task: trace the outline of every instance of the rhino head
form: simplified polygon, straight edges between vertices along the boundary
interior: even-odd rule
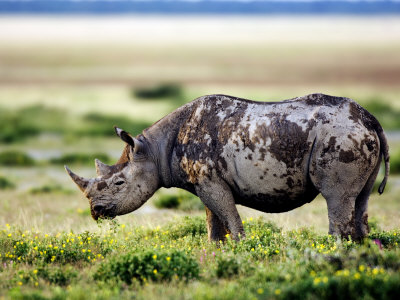
[[[92,217],[96,220],[99,218],[113,218],[118,215],[126,214],[137,209],[145,203],[154,193],[159,187],[159,180],[158,169],[151,153],[149,146],[144,138],[134,138],[125,131],[116,127],[115,130],[118,136],[127,144],[128,149],[128,156],[126,160],[115,165],[109,166],[96,159],[96,170],[98,177],[89,179],[84,178],[75,174],[65,165],[66,171],[82,192],[89,200]]]

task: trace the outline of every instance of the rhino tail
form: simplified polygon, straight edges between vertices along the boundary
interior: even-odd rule
[[[389,148],[386,137],[380,124],[377,124],[380,126],[377,126],[375,130],[378,136],[380,141],[381,155],[383,156],[383,160],[385,165],[385,174],[383,179],[378,189],[379,194],[382,194],[385,188],[389,174],[390,170],[390,166],[389,159],[390,159],[389,152]]]

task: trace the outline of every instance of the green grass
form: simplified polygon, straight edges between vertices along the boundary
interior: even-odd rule
[[[8,225],[0,229],[0,296],[19,299],[34,298],[80,299],[85,293],[95,299],[113,298],[160,299],[271,299],[356,298],[391,299],[400,296],[400,229],[385,231],[374,229],[366,240],[360,244],[324,234],[317,234],[312,230],[304,228],[286,231],[269,222],[265,222],[260,219],[248,219],[243,222],[247,238],[237,243],[228,237],[226,242],[218,245],[208,242],[204,217],[186,217],[156,228],[120,225],[115,222],[103,222],[97,231],[80,233],[64,232],[48,234]]]

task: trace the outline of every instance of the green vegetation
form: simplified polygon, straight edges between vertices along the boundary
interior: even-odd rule
[[[105,163],[110,163],[111,161],[110,157],[108,155],[101,153],[86,154],[84,153],[69,153],[61,156],[61,157],[50,159],[49,162],[53,164],[59,164],[63,165],[67,164],[88,165],[93,166],[95,158],[99,159]]]
[[[18,151],[5,151],[0,153],[0,165],[9,166],[33,166],[35,163],[34,159],[33,159],[28,155],[22,152]]]
[[[37,161],[27,154],[23,152],[19,151],[5,151],[0,153],[0,165],[7,166],[12,166],[16,167],[21,166],[32,166],[40,164],[44,164],[48,163],[58,165],[62,165],[67,164],[72,165],[76,165],[93,166],[95,158],[99,159],[106,163],[111,163],[111,158],[107,154],[101,153],[93,153],[89,154],[83,153],[70,153],[64,154],[60,157],[52,158],[48,160],[43,160]]]
[[[56,134],[64,137],[73,138],[79,138],[83,136],[110,136],[115,134],[113,128],[114,125],[124,128],[134,133],[142,131],[151,125],[149,122],[133,120],[120,116],[105,115],[97,113],[89,113],[82,116],[76,116],[60,109],[50,108],[43,105],[35,105],[13,110],[5,109],[0,106],[0,128],[2,128],[0,135],[0,142],[9,144],[23,141],[30,137],[34,137],[40,134]]]
[[[370,98],[362,102],[362,106],[366,109],[377,118],[380,123],[385,130],[400,130],[400,111],[391,105],[381,97],[376,97],[374,98]]]
[[[367,239],[360,244],[351,241],[344,241],[328,235],[320,235],[311,230],[303,228],[284,232],[274,224],[251,218],[243,221],[247,238],[236,243],[227,236],[227,241],[218,245],[207,241],[204,218],[190,218],[186,217],[154,229],[113,223],[103,222],[98,231],[81,233],[63,232],[52,235],[6,225],[0,232],[0,296],[15,298],[43,298],[72,299],[79,298],[80,294],[89,293],[96,299],[112,298],[161,299],[262,299],[270,297],[275,299],[356,298],[392,299],[400,296],[400,229],[389,231],[373,230]]]
[[[11,189],[15,188],[15,184],[7,178],[3,176],[0,175],[0,190]]]
[[[395,150],[390,152],[390,170],[391,174],[400,174],[400,149],[395,149]]]
[[[173,279],[182,279],[186,281],[193,279],[198,279],[199,275],[199,266],[196,260],[184,251],[174,250],[161,250],[156,253],[151,250],[146,250],[142,252],[136,253],[131,252],[124,255],[116,255],[101,264],[94,276],[94,280],[105,281],[118,279],[128,284],[137,281],[142,283],[150,280],[154,282],[161,281],[170,281]]]
[[[106,115],[95,113],[91,113],[84,116],[82,120],[81,128],[75,128],[74,134],[78,136],[80,135],[101,136],[111,136],[115,135],[113,127],[116,126],[123,128],[133,133],[138,133],[143,131],[143,130],[151,125],[149,122],[140,121],[129,119],[125,117],[117,116]]]
[[[204,209],[204,205],[199,198],[188,192],[181,190],[179,192],[171,194],[161,194],[154,200],[153,204],[158,208],[163,209],[161,208],[170,209],[179,209],[184,211],[199,210]]]
[[[177,84],[169,83],[163,83],[165,84],[161,84],[151,87],[139,88],[133,89],[132,95],[136,98],[143,99],[158,99],[171,98],[176,100],[180,100],[181,99],[183,94],[183,90],[181,86]]]
[[[34,187],[29,190],[29,193],[34,195],[41,194],[53,194],[51,193],[60,194],[70,194],[74,193],[74,191],[67,189],[66,189],[62,186],[58,184],[47,184],[42,186],[36,187]]]

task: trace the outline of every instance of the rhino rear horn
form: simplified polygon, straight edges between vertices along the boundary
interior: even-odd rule
[[[66,166],[64,166],[65,169],[71,178],[76,184],[82,192],[86,192],[85,191],[88,186],[89,182],[89,180],[79,176],[74,173]]]
[[[98,176],[103,176],[108,174],[112,171],[112,167],[108,165],[101,162],[100,160],[96,159],[95,160],[96,172]]]

